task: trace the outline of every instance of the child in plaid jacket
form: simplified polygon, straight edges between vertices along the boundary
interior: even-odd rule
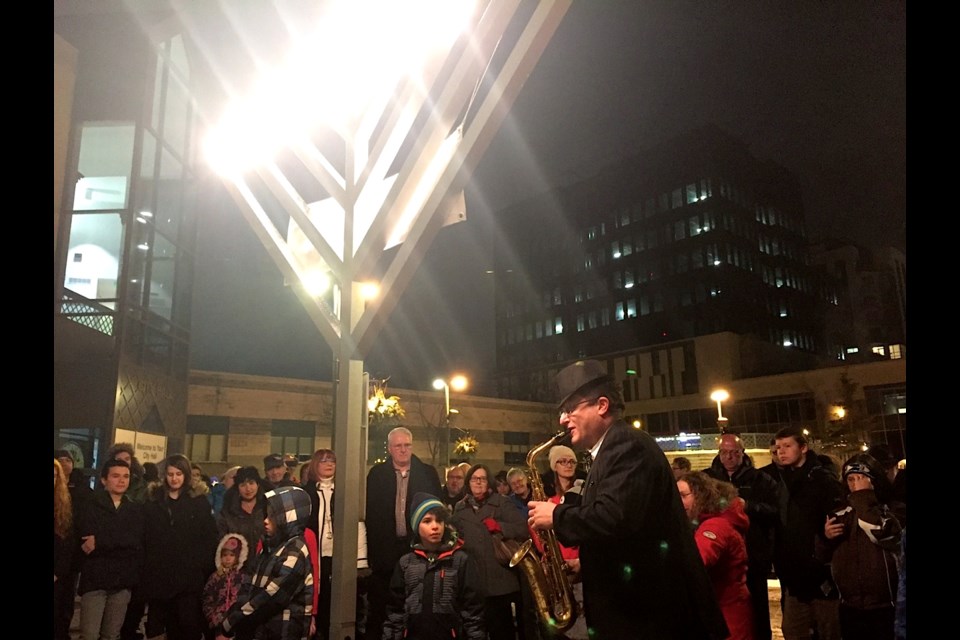
[[[299,487],[281,487],[266,493],[267,505],[266,531],[260,544],[249,582],[245,580],[236,603],[232,606],[217,630],[217,638],[256,638],[264,640],[308,640],[310,633],[310,623],[316,600],[314,590],[317,558],[315,537],[306,533],[306,526],[311,510],[311,502],[307,493]]]

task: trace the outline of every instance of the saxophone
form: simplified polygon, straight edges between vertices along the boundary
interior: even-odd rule
[[[526,577],[531,588],[539,617],[546,626],[560,632],[566,631],[575,623],[577,616],[577,605],[573,595],[572,587],[566,575],[566,569],[554,531],[551,529],[543,531],[538,530],[531,532],[540,539],[543,554],[539,554],[532,539],[525,541],[509,562],[511,567],[519,566]],[[526,463],[529,468],[529,477],[532,499],[538,501],[547,501],[541,479],[534,461],[542,452],[559,443],[568,435],[565,430],[560,432],[550,439],[529,451],[526,457]]]

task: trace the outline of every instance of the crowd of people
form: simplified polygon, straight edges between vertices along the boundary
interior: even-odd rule
[[[905,478],[882,446],[854,456],[836,468],[811,449],[802,431],[788,428],[776,433],[771,464],[757,469],[736,433],[722,433],[712,465],[698,472],[685,457],[669,461],[650,435],[625,423],[622,392],[599,362],[587,359],[557,373],[559,421],[568,438],[549,448],[545,473],[520,467],[493,472],[487,465],[463,463],[445,469],[443,485],[436,469],[413,454],[413,433],[401,426],[387,434],[388,459],[371,467],[366,478],[365,510],[357,529],[357,637],[373,640],[456,638],[479,640],[573,640],[630,638],[768,640],[772,637],[767,582],[774,574],[781,584],[782,632],[785,640],[900,640],[905,638]],[[332,449],[318,449],[307,462],[278,454],[267,455],[262,466],[232,466],[215,482],[185,456],[175,453],[151,468],[139,463],[130,444],[117,443],[108,450],[93,490],[67,450],[54,451],[54,640],[67,640],[78,594],[81,640],[222,640],[226,638],[327,640],[330,633],[335,545],[334,522],[336,491],[336,455]],[[517,566],[526,553],[540,559],[555,554],[573,598],[573,622],[557,629],[543,605],[543,587]]]

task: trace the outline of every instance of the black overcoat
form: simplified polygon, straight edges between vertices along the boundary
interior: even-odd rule
[[[373,466],[368,473],[366,485],[366,503],[365,524],[367,532],[369,565],[373,571],[391,576],[396,565],[400,558],[409,548],[400,548],[397,543],[395,514],[396,476],[392,461],[388,460]],[[438,473],[435,468],[424,463],[415,454],[411,460],[407,489],[405,514],[409,517],[412,499],[417,492],[425,492],[439,498],[441,489]]]
[[[727,638],[726,626],[698,551],[667,459],[652,437],[620,420],[614,423],[607,432],[586,481],[579,505],[560,504],[554,512],[554,528],[560,542],[567,546],[579,546],[587,624],[596,640],[635,638],[654,638],[667,640]]]

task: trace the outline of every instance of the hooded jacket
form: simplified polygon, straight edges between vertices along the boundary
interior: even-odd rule
[[[895,607],[898,587],[898,555],[901,531],[901,525],[888,506],[879,501],[875,489],[864,489],[847,494],[847,506],[831,514],[844,525],[843,534],[831,540],[820,539],[817,552],[823,560],[830,563],[832,575],[839,591],[841,601],[844,605],[861,610]]]
[[[401,557],[391,581],[386,623],[382,637],[391,640],[413,639],[420,640],[463,638],[470,640],[486,640],[484,620],[484,598],[480,590],[476,565],[463,548],[463,543],[452,526],[447,524],[439,551],[429,551],[417,540],[412,547],[412,551]]]
[[[218,544],[215,556],[216,571],[209,577],[204,588],[202,603],[203,612],[208,624],[213,628],[220,624],[228,610],[237,599],[242,577],[241,569],[247,559],[249,547],[243,535],[234,531],[223,536]],[[225,543],[232,538],[239,540],[239,548],[237,552],[237,562],[231,569],[227,569],[222,566],[221,556]]]
[[[314,600],[314,561],[305,537],[305,530],[311,510],[310,498],[304,490],[298,487],[282,487],[265,493],[269,512],[277,528],[273,536],[264,536],[254,564],[250,583],[245,582],[236,602],[227,613],[217,632],[229,637],[235,636],[239,628],[251,631],[256,630],[256,638],[263,640],[308,640]]]
[[[746,583],[748,560],[745,537],[751,524],[745,511],[744,500],[736,499],[725,510],[717,514],[701,514],[700,521],[695,533],[696,543],[711,580],[717,600],[732,638],[739,640],[748,640],[754,637],[752,607]]]

